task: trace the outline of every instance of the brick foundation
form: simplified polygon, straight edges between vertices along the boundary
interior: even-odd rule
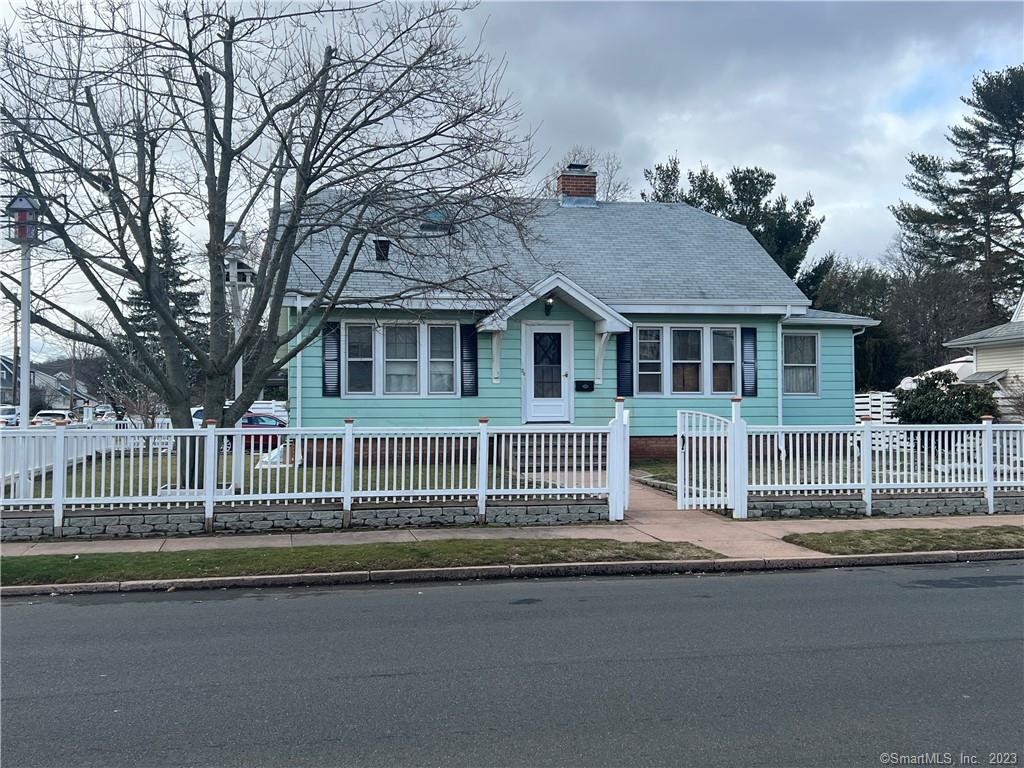
[[[675,434],[666,436],[658,436],[630,437],[630,457],[645,459],[674,459],[677,446],[677,440]]]

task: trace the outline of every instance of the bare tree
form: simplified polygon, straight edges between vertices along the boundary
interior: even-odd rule
[[[592,146],[576,144],[551,168],[544,182],[544,196],[550,198],[556,197],[556,181],[559,174],[571,163],[585,163],[598,174],[598,200],[613,202],[628,198],[631,192],[631,184],[622,174],[623,165],[620,157],[612,151],[602,153]]]
[[[50,295],[36,295],[32,321],[68,339],[99,347],[129,376],[162,397],[176,427],[191,427],[188,359],[203,371],[206,415],[228,425],[239,419],[267,380],[319,334],[331,308],[351,303],[395,304],[431,292],[480,292],[502,272],[499,246],[488,260],[467,257],[498,236],[523,239],[529,210],[519,185],[530,171],[530,137],[518,133],[518,107],[500,88],[502,66],[460,37],[461,3],[383,4],[175,2],[147,4],[121,0],[83,5],[55,0],[30,0],[0,35],[0,82],[4,181],[41,200],[47,242],[34,250],[42,260],[66,261],[106,313],[106,323],[91,323]],[[199,343],[168,305],[168,291],[153,250],[159,209],[191,223],[209,306],[209,337]],[[242,318],[232,316],[226,265],[244,233],[254,278]],[[124,298],[133,286],[153,306],[163,355],[154,356],[126,317]],[[316,284],[288,308],[289,275],[310,258],[317,258]],[[250,361],[242,394],[226,409],[233,368],[243,354]],[[366,272],[389,275],[396,288],[367,293],[355,289]],[[392,240],[401,256],[382,265],[373,260],[374,237]],[[16,300],[14,270],[5,270],[4,296]],[[128,338],[129,354],[112,337]]]

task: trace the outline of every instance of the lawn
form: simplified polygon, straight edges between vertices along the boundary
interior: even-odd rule
[[[784,541],[818,551],[837,555],[954,550],[999,549],[1024,548],[1024,529],[1016,526],[984,526],[973,528],[951,529],[933,529],[899,528],[875,530],[851,530],[828,533],[796,533],[783,536]]]
[[[675,459],[632,459],[630,463],[630,467],[632,471],[639,471],[647,473],[657,480],[672,483],[676,483],[677,479],[677,469]]]
[[[567,562],[698,559],[721,557],[717,553],[686,543],[638,543],[599,539],[529,540],[506,539],[472,540],[453,539],[433,542],[363,544],[144,553],[105,553],[58,556],[49,555],[6,557],[0,561],[0,584],[9,585],[280,574],[392,569]]]

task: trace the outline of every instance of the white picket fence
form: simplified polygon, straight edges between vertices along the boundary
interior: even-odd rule
[[[991,512],[996,491],[1024,491],[1024,425],[994,424],[990,417],[975,425],[916,425],[876,424],[870,417],[853,426],[749,426],[741,416],[737,400],[731,420],[705,414],[702,421],[693,412],[679,411],[679,508],[730,508],[738,519],[745,517],[748,497],[785,496],[862,496],[870,516],[873,493],[984,493]]]
[[[893,414],[896,403],[896,396],[891,392],[869,392],[856,394],[854,399],[855,409],[855,417],[859,420],[866,416],[870,418],[877,423],[886,424],[894,424],[899,422]]]
[[[348,511],[357,502],[475,501],[481,516],[489,500],[607,497],[611,520],[621,520],[628,502],[628,414],[617,398],[615,418],[602,427],[547,425],[491,427],[485,418],[474,427],[436,428],[360,428],[347,419],[341,429],[287,428],[264,429],[207,427],[198,429],[78,428],[67,426],[0,429],[0,511],[52,509],[55,528],[61,525],[65,511],[106,508],[137,508],[202,507],[211,521],[215,506],[270,503],[337,503]]]

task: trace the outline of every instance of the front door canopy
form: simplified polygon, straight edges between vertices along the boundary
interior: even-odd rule
[[[559,297],[567,304],[594,321],[596,333],[622,333],[630,330],[632,326],[631,322],[602,301],[560,273],[555,273],[530,287],[526,292],[508,303],[477,323],[478,331],[503,331],[507,329],[508,320],[538,299],[553,295]]]

